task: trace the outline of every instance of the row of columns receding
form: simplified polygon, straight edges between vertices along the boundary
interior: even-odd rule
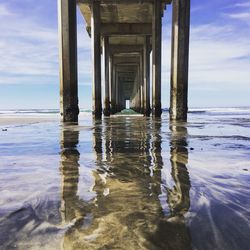
[[[162,112],[161,100],[162,96],[161,94],[162,44],[162,5],[160,0],[152,0],[153,9],[152,22],[152,35],[145,35],[143,45],[114,46],[110,44],[110,38],[108,34],[101,36],[100,1],[93,0],[91,6],[91,32],[93,75],[93,89],[92,93],[93,101],[93,114],[95,118],[101,118],[103,112],[106,117],[121,110],[124,106],[124,99],[130,99],[130,106],[136,111],[148,116],[152,113],[153,117],[160,117]],[[76,0],[58,0],[59,16],[60,52],[60,97],[62,121],[67,122],[77,122],[79,113],[78,100],[77,57],[77,32],[76,9]],[[189,43],[190,15],[190,0],[173,0],[172,7],[173,12],[172,19],[172,39],[171,68],[170,119],[186,121],[187,117],[188,71]],[[135,74],[133,89],[130,89],[130,96],[121,95],[121,84],[118,79],[122,74],[126,76],[126,72],[128,78]],[[105,74],[104,72],[105,82],[104,101],[102,106],[102,92],[101,53],[103,53]],[[150,101],[150,71],[152,72],[152,107]],[[152,49],[152,69],[150,70],[150,53]]]

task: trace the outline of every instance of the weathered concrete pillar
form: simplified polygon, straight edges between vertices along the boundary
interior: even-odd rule
[[[187,102],[188,98],[188,72],[189,50],[189,42],[190,20],[190,0],[174,0],[173,5],[172,44],[171,70],[171,94],[170,115],[170,119],[175,120],[179,120],[186,121],[188,108]]]
[[[116,65],[115,70],[115,106],[116,112],[119,112],[119,77],[118,68]]]
[[[140,62],[138,65],[137,73],[138,71],[137,76],[137,93],[138,99],[137,112],[139,112],[140,114],[142,102],[141,101],[141,77],[140,66]]]
[[[114,56],[112,55],[110,64],[111,64],[110,70],[111,68],[111,75],[110,73],[111,79],[111,88],[110,92],[111,96],[111,114],[114,114],[115,112],[115,66],[114,61],[115,63]]]
[[[119,106],[119,111],[122,111],[124,109],[124,105],[123,100],[124,100],[123,93],[123,89],[122,82],[119,82],[119,91],[118,89],[119,93],[119,96],[118,94],[119,98],[118,100]]]
[[[104,55],[104,59],[105,77],[105,90],[104,107],[104,112],[103,112],[105,116],[110,116],[110,71],[110,62],[109,45],[109,37],[105,36],[103,41]]]
[[[141,106],[140,113],[143,114],[144,114],[144,59],[143,57],[144,53],[142,52],[140,56],[140,90]]]
[[[152,32],[152,65],[153,69],[152,76],[152,111],[154,116],[156,117],[160,117],[162,112],[161,101],[161,56],[162,50],[161,46],[162,36],[162,14],[161,16],[162,6],[161,1],[157,0],[154,0],[153,5],[153,16],[152,25],[153,23]]]
[[[100,19],[100,2],[95,0],[94,0],[91,6],[91,30],[92,46],[93,74],[93,94],[92,92],[93,98],[93,115],[97,118],[101,118],[102,114],[102,110],[101,89],[101,49],[100,24],[101,26]]]
[[[144,55],[143,60],[144,58],[144,115],[146,116],[150,116],[151,111],[150,104],[150,37],[148,36],[145,37],[144,46],[144,52],[143,50]]]
[[[59,31],[60,39],[59,37],[60,49],[59,53],[60,55],[60,110],[63,122],[78,122],[78,116],[79,112],[78,103],[78,91],[77,68],[77,33],[76,10],[76,0],[58,0],[58,9]]]
[[[114,64],[114,57],[112,57],[111,64],[111,70],[112,68],[111,73],[112,71],[111,76],[112,76],[111,83],[111,114],[115,114],[116,112],[116,68]]]

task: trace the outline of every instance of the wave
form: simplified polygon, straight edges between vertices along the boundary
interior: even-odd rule
[[[189,109],[189,113],[194,114],[205,114],[222,115],[235,115],[250,114],[250,107],[215,107],[211,108],[191,108]]]
[[[220,115],[225,114],[223,115],[238,114],[250,114],[250,107],[208,107],[206,108],[189,108],[188,114],[189,113],[194,115],[197,114],[208,114]],[[58,109],[8,109],[10,110],[6,109],[4,110],[0,110],[0,114],[1,116],[8,115],[12,116],[19,115],[23,115],[21,116],[28,115],[53,115],[60,114],[60,110]],[[83,115],[83,114],[87,115],[92,113],[92,110],[88,109],[80,109],[80,114]],[[162,108],[163,113],[168,113],[170,109],[166,108]]]
[[[14,110],[10,109],[12,110],[0,110],[0,115],[22,115],[43,114],[60,114],[60,110],[58,109],[20,109]],[[91,113],[91,110],[87,109],[82,109],[81,108],[80,113]]]

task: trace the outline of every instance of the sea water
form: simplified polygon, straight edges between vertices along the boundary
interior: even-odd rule
[[[79,125],[64,125],[59,122],[59,110],[0,110],[0,120],[7,120],[0,127],[0,249],[153,249],[185,250],[190,249],[249,249],[250,221],[250,156],[250,108],[224,108],[190,109],[188,123],[169,123],[168,111],[164,111],[161,120],[127,115],[102,119],[98,121],[92,120],[91,111],[81,110]],[[54,120],[39,121],[43,116],[54,117]],[[24,118],[31,118],[27,124]],[[10,117],[12,122],[8,124]]]

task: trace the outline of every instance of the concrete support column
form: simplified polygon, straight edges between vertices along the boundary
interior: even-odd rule
[[[118,92],[119,90],[118,96],[119,110],[119,112],[123,110],[124,109],[123,98],[124,100],[123,95],[123,89],[122,82],[119,81],[119,87]]]
[[[152,65],[153,69],[152,76],[152,111],[154,116],[156,117],[160,117],[162,112],[161,101],[161,56],[162,50],[161,46],[162,36],[162,14],[161,16],[162,6],[161,1],[157,0],[154,0],[153,7],[153,16],[152,25],[153,23],[152,32]]]
[[[76,0],[58,0],[58,9],[59,27],[59,31],[60,39],[59,37],[60,49],[59,53],[60,57],[60,110],[63,122],[78,122],[79,107],[78,106],[78,91],[77,68],[77,33],[76,10]]]
[[[141,105],[140,111],[143,115],[144,113],[144,59],[143,57],[144,53],[141,53],[140,58],[140,89]]]
[[[151,111],[150,104],[150,37],[148,36],[145,37],[144,46],[144,52],[143,50],[144,55],[143,60],[144,58],[144,64],[143,62],[144,68],[144,115],[146,116],[150,116]]]
[[[116,68],[114,64],[114,59],[112,56],[111,63],[111,77],[112,75],[111,84],[111,114],[115,114],[116,112]]]
[[[110,116],[110,72],[109,72],[110,67],[110,63],[109,46],[109,37],[104,37],[103,43],[104,53],[104,59],[105,77],[105,91],[104,108],[104,112],[103,112],[105,116]]]
[[[119,105],[119,90],[120,92],[119,87],[119,79],[118,66],[116,66],[115,69],[115,106],[116,112],[118,112],[120,111],[119,108],[120,110]]]
[[[174,0],[173,3],[172,43],[171,69],[171,92],[170,115],[170,120],[178,120],[187,121],[187,115],[188,107],[187,103],[188,99],[188,72],[189,50],[189,42],[190,20],[190,0]]]
[[[137,72],[137,93],[138,99],[137,112],[139,112],[140,114],[142,102],[141,101],[141,76],[140,67],[140,63],[139,61]]]
[[[102,112],[101,88],[101,49],[100,24],[100,2],[95,0],[94,0],[91,6],[91,29],[92,47],[93,75],[93,94],[92,92],[93,100],[93,114],[95,118],[101,118]]]

